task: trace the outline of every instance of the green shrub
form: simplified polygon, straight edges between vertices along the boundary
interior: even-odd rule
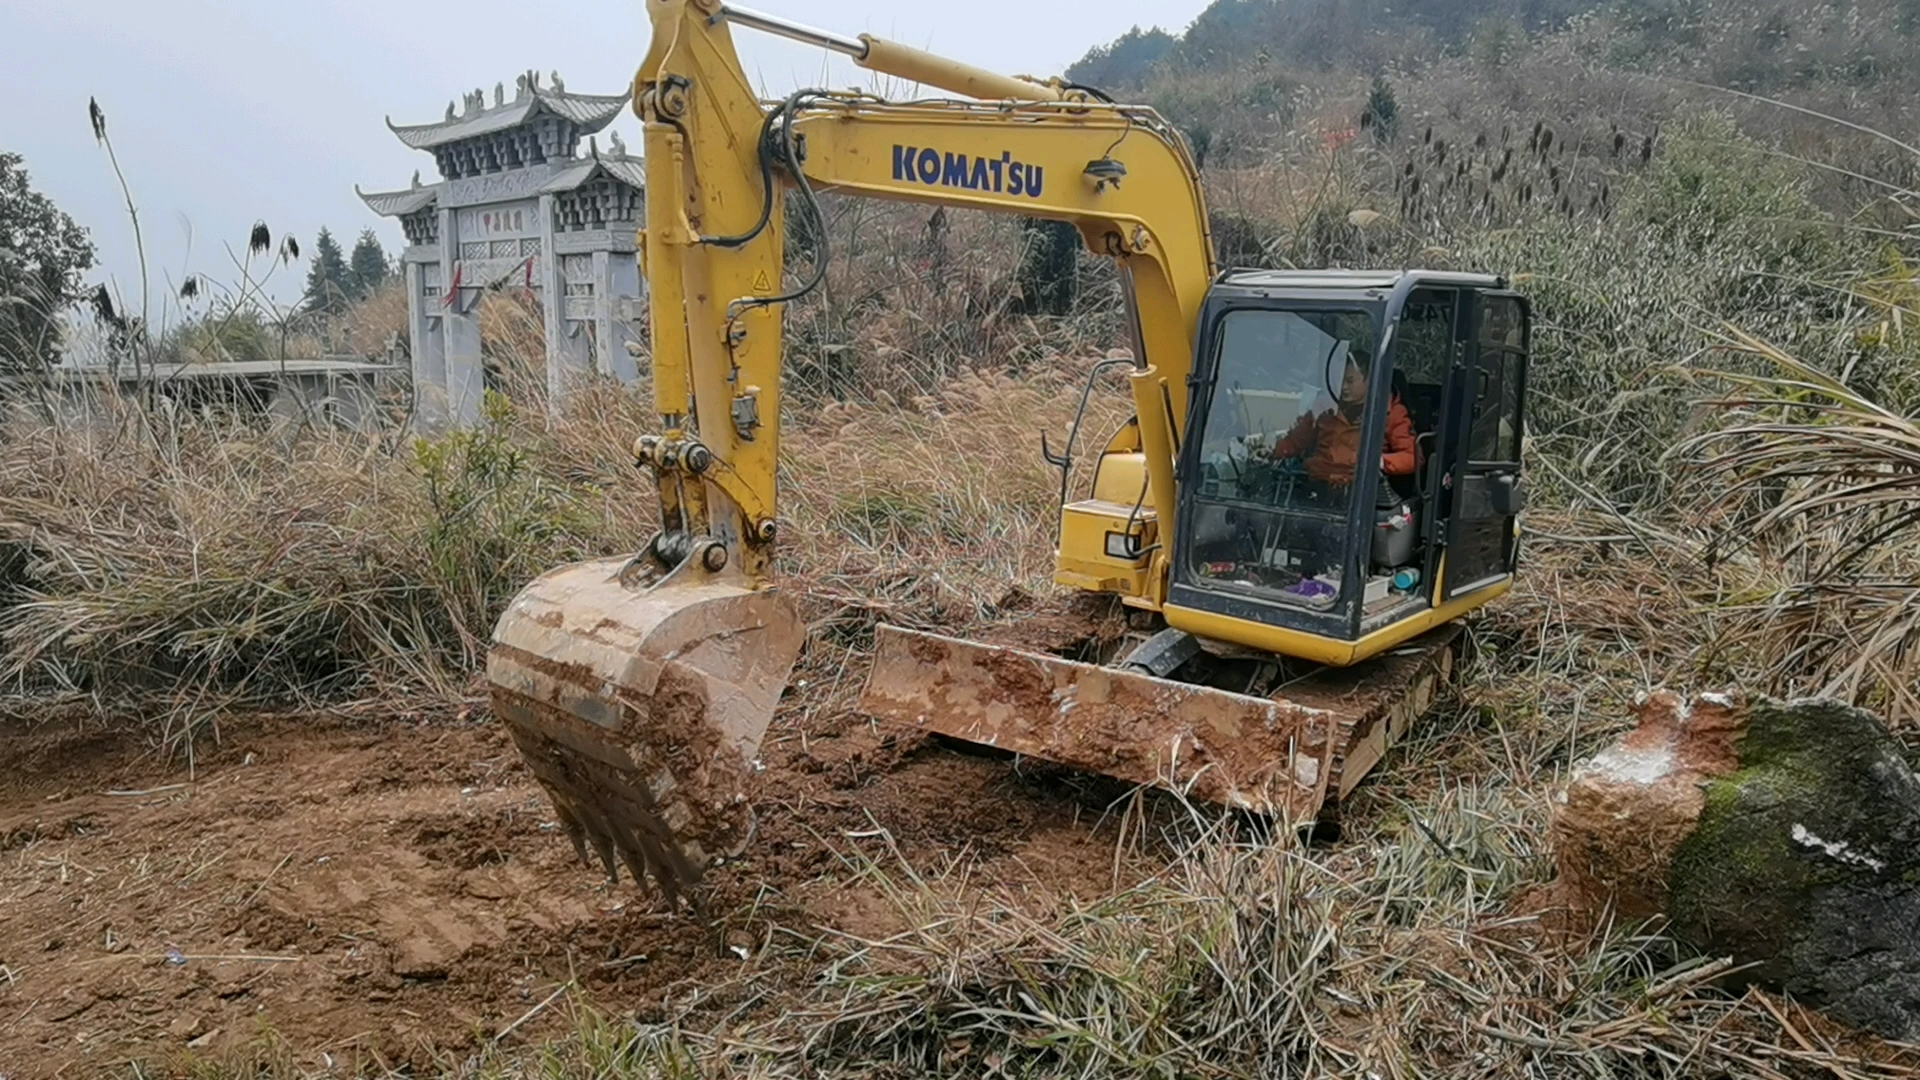
[[[580,539],[591,534],[595,524],[582,505],[583,491],[545,476],[512,429],[513,407],[500,393],[487,393],[481,426],[432,439],[418,438],[413,445],[414,466],[423,485],[426,514],[409,529],[418,548],[427,584],[447,605],[447,619],[461,639],[460,662],[472,663],[482,655],[494,622],[509,600],[532,578],[554,566],[586,557],[590,552]]]

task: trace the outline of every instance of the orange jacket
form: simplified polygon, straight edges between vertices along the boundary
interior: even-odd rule
[[[1352,482],[1360,437],[1359,425],[1345,416],[1337,407],[1318,414],[1303,414],[1289,433],[1270,452],[1274,460],[1304,456],[1306,472],[1311,479],[1328,484],[1346,485]],[[1381,461],[1381,470],[1390,475],[1411,475],[1415,470],[1415,443],[1410,415],[1396,395],[1390,402]]]

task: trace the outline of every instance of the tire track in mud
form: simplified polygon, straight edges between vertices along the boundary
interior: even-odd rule
[[[94,754],[0,790],[0,960],[9,976],[0,987],[0,1066],[14,1078],[110,1064],[196,1042],[204,1048],[246,1039],[269,1028],[295,1045],[329,1049],[338,1060],[360,1051],[400,1063],[512,1021],[534,994],[584,961],[575,942],[637,898],[608,891],[550,830],[549,809],[490,725],[376,732],[270,722],[232,738],[186,782],[134,750]]]

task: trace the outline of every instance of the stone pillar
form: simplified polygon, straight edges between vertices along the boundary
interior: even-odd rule
[[[557,301],[560,320],[558,344],[563,355],[559,361],[573,377],[583,377],[595,370],[590,341],[591,333],[588,314],[581,309],[590,299],[574,295],[571,286],[582,282],[579,266],[582,259],[591,264],[591,256],[577,253],[558,257],[560,265],[555,271],[555,286],[559,293]]]
[[[448,421],[453,427],[464,428],[475,426],[479,422],[484,389],[484,371],[479,320],[477,310],[462,314],[449,313],[447,318],[446,387]]]
[[[566,307],[566,280],[561,265],[561,258],[556,248],[554,230],[554,197],[550,194],[540,196],[542,270],[540,280],[547,356],[546,361],[550,408],[562,409],[568,385],[589,370],[577,339],[570,341],[567,336]]]
[[[442,336],[433,324],[434,308],[441,300],[427,292],[425,263],[410,261],[405,264],[409,309],[409,339],[415,418],[426,430],[438,430],[444,427],[446,419],[445,370]],[[443,263],[440,281],[446,282]]]
[[[481,337],[477,310],[462,310],[467,301],[463,294],[472,283],[462,282],[460,288],[454,289],[453,272],[459,261],[462,243],[457,230],[456,214],[450,209],[442,209],[441,213],[442,261],[445,278],[452,293],[452,302],[444,308],[443,327],[445,365],[443,379],[439,389],[445,400],[445,416],[448,424],[457,428],[471,427],[478,423],[484,384],[484,368],[481,352]],[[478,291],[472,295],[477,309]]]
[[[611,289],[610,254],[607,250],[596,250],[593,254],[593,281],[592,338],[596,371],[603,376],[613,374],[612,352],[618,348],[613,331],[613,293]]]
[[[616,251],[609,255],[609,260],[604,303],[611,314],[608,325],[605,371],[625,385],[638,379],[638,365],[633,355],[626,350],[627,343],[638,339],[635,326],[640,310],[640,299],[643,295],[636,254]]]

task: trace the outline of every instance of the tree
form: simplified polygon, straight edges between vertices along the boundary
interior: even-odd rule
[[[1187,125],[1182,129],[1190,148],[1196,168],[1205,169],[1208,153],[1213,143],[1213,130],[1206,122],[1197,121]]]
[[[306,284],[306,293],[312,310],[324,314],[339,314],[354,296],[350,271],[341,248],[324,226],[318,234]]]
[[[1144,82],[1151,68],[1174,47],[1177,39],[1157,27],[1144,31],[1136,26],[1108,45],[1095,47],[1067,70],[1069,80],[1102,88],[1115,88],[1137,86]]]
[[[59,314],[80,297],[81,274],[95,265],[95,250],[86,231],[42,194],[33,190],[20,154],[0,152],[0,371],[17,372],[49,367],[59,356]]]
[[[383,248],[373,231],[369,228],[363,230],[352,250],[348,262],[348,278],[353,299],[362,299],[384,285],[390,275],[390,267]]]
[[[1067,315],[1071,311],[1076,290],[1077,255],[1083,243],[1074,223],[1053,220],[1022,218],[1021,223],[1023,242],[1022,255],[1016,271],[1019,296],[1014,309],[1025,314]]]
[[[1391,87],[1385,76],[1376,74],[1373,79],[1367,101],[1361,117],[1361,127],[1370,128],[1376,141],[1383,144],[1392,141],[1397,123],[1397,102]]]

